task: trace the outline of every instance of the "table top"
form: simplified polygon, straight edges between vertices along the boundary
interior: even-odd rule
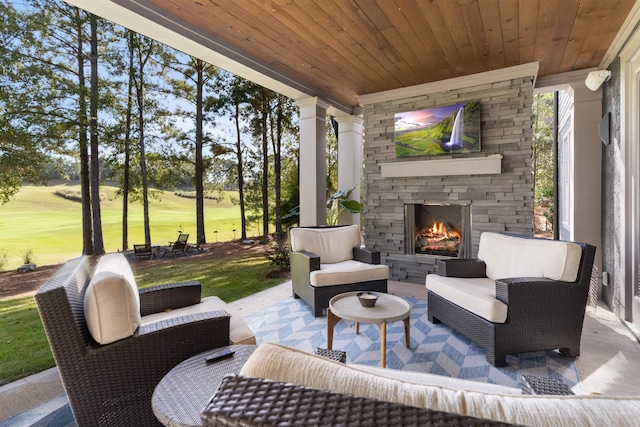
[[[360,303],[357,296],[357,292],[348,292],[336,296],[331,299],[329,303],[329,307],[334,315],[342,319],[365,323],[373,323],[392,322],[402,320],[408,317],[410,313],[410,306],[408,302],[399,297],[383,293],[378,293],[379,297],[374,307],[363,307]]]
[[[186,360],[174,367],[157,385],[152,396],[152,409],[159,421],[166,426],[175,427],[201,427],[200,413],[217,389],[223,378],[229,374],[237,374],[256,347],[252,345],[233,345],[225,348],[229,348],[235,351],[234,356],[211,363],[205,363],[206,356],[223,348],[214,349],[201,353]]]

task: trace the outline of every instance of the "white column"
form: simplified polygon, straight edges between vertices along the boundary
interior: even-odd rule
[[[598,128],[602,115],[602,88],[595,92],[588,90],[584,84],[573,85],[574,95],[573,151],[574,157],[574,198],[573,237],[575,241],[586,242],[596,246],[597,250],[594,264],[598,267],[599,274],[602,274],[601,211],[602,153],[603,145],[598,135]]]
[[[299,188],[300,216],[299,225],[304,226],[322,225],[326,224],[326,139],[326,112],[329,105],[316,97],[296,101],[300,111],[300,165]]]
[[[361,194],[360,184],[363,164],[363,121],[362,117],[344,114],[335,116],[335,119],[339,123],[338,131],[338,190],[346,192],[352,188],[351,198],[360,202]],[[350,224],[360,224],[360,215],[344,211],[339,219],[339,223]]]

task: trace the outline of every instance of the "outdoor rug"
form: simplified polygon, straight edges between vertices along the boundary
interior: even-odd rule
[[[484,350],[442,324],[431,324],[427,319],[427,300],[405,297],[412,307],[410,319],[411,327],[410,334],[411,340],[410,349],[406,348],[404,342],[403,322],[387,323],[387,368],[424,372],[453,377],[520,388],[522,374],[561,379],[577,394],[583,394],[579,376],[574,359],[563,356],[558,351],[546,351],[523,353],[506,356],[507,367],[495,368],[486,361]],[[300,299],[290,298],[247,316],[245,320],[254,331],[258,344],[265,342],[274,342],[310,352],[327,346],[326,316],[315,318],[307,304]],[[355,334],[355,322],[341,320],[335,327],[333,349],[347,352],[347,363],[380,366],[380,351],[378,325],[360,323],[360,334]]]

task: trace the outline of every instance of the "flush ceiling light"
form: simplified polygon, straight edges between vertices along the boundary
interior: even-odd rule
[[[590,72],[587,76],[585,80],[585,84],[590,91],[595,91],[599,89],[602,84],[610,79],[611,75],[611,70],[599,70],[597,71]]]

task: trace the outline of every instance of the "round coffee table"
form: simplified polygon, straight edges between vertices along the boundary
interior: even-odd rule
[[[229,348],[235,351],[234,356],[211,363],[205,363],[205,358],[210,354],[223,348],[210,350],[199,354],[188,359],[179,364],[166,374],[156,387],[152,397],[152,409],[157,419],[165,426],[178,427],[201,427],[200,413],[216,391],[225,376],[229,374],[237,374],[256,347],[252,345],[233,345],[225,348]]]
[[[332,349],[334,327],[341,319],[355,321],[356,323],[356,333],[359,333],[359,323],[369,323],[378,324],[380,337],[381,357],[381,366],[386,368],[386,323],[403,320],[404,324],[405,347],[410,348],[410,306],[408,302],[396,296],[383,293],[378,293],[379,297],[374,307],[363,307],[360,303],[357,297],[357,292],[348,292],[334,297],[330,300],[327,312],[327,345],[328,349]]]

